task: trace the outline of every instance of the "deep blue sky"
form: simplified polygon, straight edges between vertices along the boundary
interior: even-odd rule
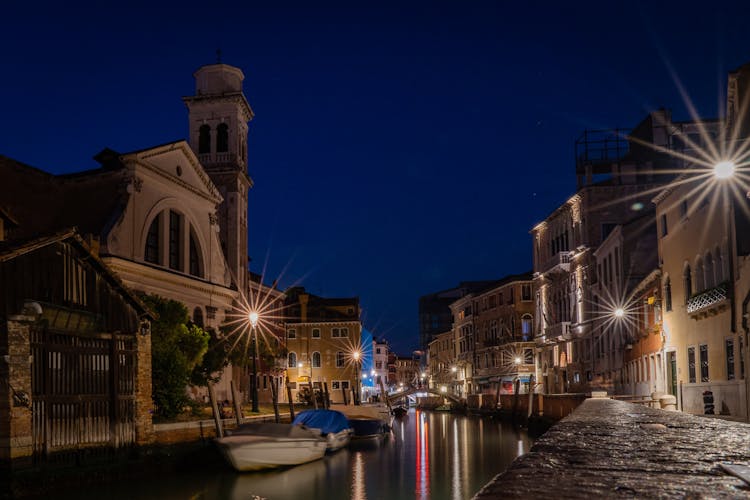
[[[3,7],[0,52],[3,69],[0,80],[0,153],[52,172],[67,172],[96,167],[91,157],[105,146],[124,152],[187,137],[187,112],[179,97],[194,93],[193,70],[216,61],[215,50],[221,46],[224,62],[243,68],[246,94],[256,114],[249,135],[250,172],[256,183],[250,194],[250,247],[256,273],[268,256],[267,276],[273,280],[288,263],[283,285],[299,280],[312,292],[328,296],[360,296],[366,326],[405,353],[417,345],[417,297],[472,279],[490,279],[531,269],[530,229],[575,191],[573,142],[584,128],[633,127],[651,108],[670,107],[680,119],[688,116],[667,66],[671,64],[704,116],[717,116],[724,91],[726,71],[750,60],[749,3],[699,2],[644,3],[580,2],[382,2],[228,3],[203,1],[156,8],[156,4],[80,7],[64,2]]]

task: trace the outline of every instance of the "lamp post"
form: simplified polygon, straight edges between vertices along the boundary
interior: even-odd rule
[[[359,362],[361,354],[359,350],[355,350],[352,355],[355,363],[355,399],[354,404],[359,406],[360,402],[360,398],[359,377],[359,370],[360,372]]]
[[[253,375],[251,388],[252,392],[252,406],[251,411],[255,413],[259,413],[258,400],[257,366],[257,356],[256,327],[258,322],[259,316],[256,311],[249,312],[249,320],[251,324],[252,346],[252,367]]]

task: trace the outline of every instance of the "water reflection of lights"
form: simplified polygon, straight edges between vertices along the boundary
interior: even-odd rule
[[[462,498],[461,491],[461,467],[459,457],[458,421],[454,419],[453,424],[453,446],[451,487],[452,499],[459,500]]]
[[[520,456],[524,454],[525,453],[524,449],[524,445],[523,440],[519,439],[517,442],[517,456]]]
[[[416,480],[415,496],[419,499],[430,499],[430,494],[429,444],[428,435],[428,423],[426,420],[426,415],[422,412],[417,412],[416,419],[416,472],[415,476]]]
[[[367,496],[365,482],[365,469],[362,451],[355,452],[352,470],[351,498],[355,500],[366,500]]]

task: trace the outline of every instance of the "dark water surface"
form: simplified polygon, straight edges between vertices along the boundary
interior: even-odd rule
[[[494,419],[412,410],[404,418],[395,420],[392,434],[381,443],[363,443],[337,452],[318,461],[287,469],[268,472],[235,473],[229,466],[167,475],[146,480],[118,481],[82,488],[72,496],[70,491],[54,496],[60,498],[121,500],[138,498],[179,499],[244,499],[267,498],[272,500],[297,499],[311,500],[322,499],[469,499],[485,484],[518,456],[528,451],[532,443],[525,431]]]

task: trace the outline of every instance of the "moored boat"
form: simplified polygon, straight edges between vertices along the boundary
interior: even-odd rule
[[[407,414],[409,409],[403,406],[397,406],[392,408],[392,413],[396,418],[400,418]]]
[[[301,424],[313,429],[320,429],[321,435],[327,439],[327,451],[332,452],[346,446],[349,442],[353,433],[346,415],[338,411],[323,409],[317,409],[315,410],[306,410],[299,413],[294,420],[293,424]]]
[[[244,424],[227,436],[215,440],[227,460],[237,471],[250,471],[301,464],[322,458],[326,451],[327,441],[320,433],[319,429],[311,429],[301,425],[266,423],[260,424]]]
[[[390,429],[389,420],[384,419],[382,414],[379,409],[373,406],[343,406],[338,409],[345,414],[353,431],[352,439],[363,439],[383,437]],[[392,418],[386,411],[386,418]]]

